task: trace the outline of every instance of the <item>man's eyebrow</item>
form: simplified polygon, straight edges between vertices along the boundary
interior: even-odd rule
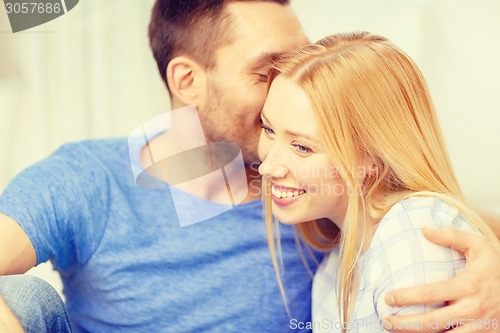
[[[254,62],[253,68],[256,69],[266,67],[272,65],[272,63],[278,59],[284,53],[282,52],[264,52],[257,57]]]
[[[307,134],[304,133],[287,130],[286,129],[285,134],[286,134],[293,137],[300,137],[305,138],[317,144],[320,144],[320,141],[316,138]],[[270,126],[271,124],[267,118],[264,114],[263,110],[261,113],[261,116]]]

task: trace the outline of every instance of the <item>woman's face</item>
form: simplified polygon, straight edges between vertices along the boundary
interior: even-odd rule
[[[341,227],[347,210],[348,195],[346,186],[324,149],[318,125],[310,103],[303,89],[291,80],[278,76],[271,85],[262,113],[263,128],[260,136],[259,147],[259,156],[262,162],[259,170],[263,177],[267,178],[271,181],[272,189],[272,209],[275,216],[284,223],[291,224],[314,220],[320,218],[328,218]]]

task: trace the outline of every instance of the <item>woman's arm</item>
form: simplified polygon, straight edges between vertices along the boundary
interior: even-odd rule
[[[496,249],[481,235],[465,232],[449,228],[440,230],[424,229],[424,236],[433,243],[451,247],[465,254],[467,261],[464,271],[450,280],[425,285],[417,287],[401,289],[388,293],[385,298],[387,304],[391,306],[406,306],[414,304],[426,304],[448,302],[448,306],[427,312],[422,314],[385,317],[384,324],[388,327],[392,327],[389,332],[441,332],[450,323],[462,323],[462,327],[458,331],[462,333],[483,332],[500,333],[500,326],[500,275],[500,252]],[[426,330],[412,330],[398,329],[402,323],[415,322],[422,323]]]

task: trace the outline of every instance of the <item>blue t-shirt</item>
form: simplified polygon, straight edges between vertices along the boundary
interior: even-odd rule
[[[284,265],[282,274],[292,318],[287,315],[279,290],[266,241],[261,202],[256,201],[238,206],[209,220],[185,227],[180,227],[168,187],[152,188],[137,186],[131,169],[127,139],[82,142],[65,145],[51,156],[19,174],[8,186],[0,198],[0,212],[16,220],[29,237],[36,251],[37,264],[50,260],[62,276],[67,309],[75,331],[82,332],[298,332],[290,327],[291,318],[301,322],[310,321],[311,277],[296,248],[292,228],[281,225],[282,254]],[[193,210],[217,211],[220,205],[183,193],[186,205],[191,205]],[[306,255],[313,272],[316,264]],[[130,151],[139,153],[141,147],[131,147]]]

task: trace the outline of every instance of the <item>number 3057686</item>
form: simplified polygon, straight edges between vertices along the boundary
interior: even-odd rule
[[[56,13],[56,14],[60,13],[62,9],[60,3],[53,4],[49,3],[22,2],[24,3],[6,3],[5,6],[8,14],[14,13],[17,14],[23,14],[34,13],[45,14],[43,13],[49,14]]]

